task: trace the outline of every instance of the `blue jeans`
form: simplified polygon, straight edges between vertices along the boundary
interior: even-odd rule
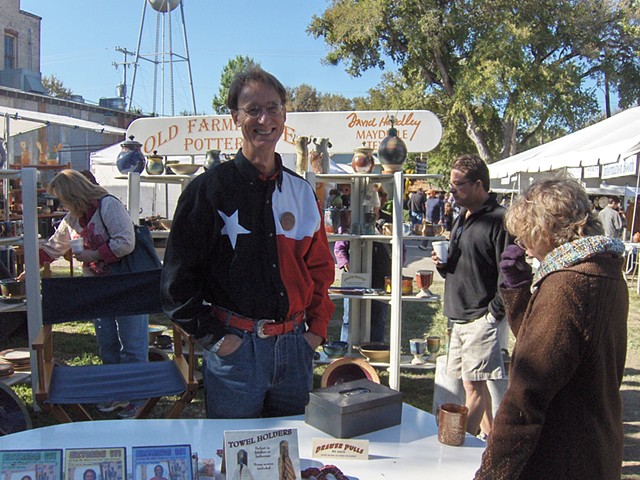
[[[370,333],[370,342],[384,342],[385,328],[388,307],[387,303],[373,300],[371,304]],[[350,302],[349,299],[344,299],[343,308],[343,320],[341,332],[341,341],[347,342],[349,337],[349,316],[350,310],[349,306]]]
[[[422,224],[423,218],[424,218],[422,213],[414,212],[410,212],[410,216],[412,225],[413,226],[417,224]]]
[[[261,339],[256,334],[233,329],[229,332],[242,337],[242,342],[236,351],[222,357],[205,349],[204,354],[204,383],[206,398],[206,412],[208,418],[252,418],[285,416],[303,414],[308,401],[313,379],[313,358],[314,352],[302,335],[305,326],[301,326],[288,334]]]
[[[99,348],[99,354],[104,364],[148,362],[148,314],[140,315],[100,318],[93,320]]]

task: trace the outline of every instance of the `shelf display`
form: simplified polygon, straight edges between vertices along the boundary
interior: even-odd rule
[[[337,185],[350,184],[349,226],[348,231],[340,218],[340,232],[346,230],[350,233],[328,233],[329,242],[350,241],[350,253],[349,272],[368,273],[372,272],[372,254],[374,242],[388,244],[391,249],[392,265],[386,291],[377,289],[363,287],[346,289],[341,286],[332,287],[329,291],[331,299],[346,299],[349,303],[349,347],[368,343],[370,333],[371,300],[387,302],[391,304],[390,326],[389,357],[387,362],[372,362],[377,366],[389,367],[390,377],[390,386],[395,389],[399,389],[399,372],[401,367],[433,368],[433,364],[411,365],[411,356],[400,356],[400,336],[402,320],[402,302],[408,301],[419,302],[437,302],[441,297],[434,295],[424,295],[422,288],[420,292],[413,292],[413,278],[402,275],[403,250],[404,240],[441,240],[443,237],[404,236],[402,215],[394,216],[388,227],[392,235],[368,234],[366,214],[371,202],[365,199],[372,191],[372,185],[381,184],[388,192],[395,212],[403,212],[402,202],[405,179],[410,178],[423,179],[440,178],[440,175],[406,175],[401,171],[391,174],[356,173],[352,174],[319,174],[307,173],[307,180],[311,183],[333,183]],[[329,222],[332,226],[335,218],[330,215],[325,215],[325,223]],[[327,361],[327,357],[322,355],[321,360]],[[347,355],[359,354],[355,352]]]

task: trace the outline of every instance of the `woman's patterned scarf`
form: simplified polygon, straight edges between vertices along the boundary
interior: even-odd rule
[[[624,244],[619,240],[610,238],[602,235],[594,236],[584,237],[562,245],[551,251],[542,261],[534,279],[534,285],[547,275],[555,271],[572,266],[596,255],[603,254],[610,254],[616,257],[621,257],[625,249]]]

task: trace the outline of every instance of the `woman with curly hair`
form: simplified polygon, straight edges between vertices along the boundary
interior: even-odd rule
[[[504,251],[500,265],[505,278],[501,290],[510,327],[516,338],[509,376],[509,386],[497,413],[476,479],[619,479],[621,474],[623,435],[620,389],[625,361],[627,337],[628,291],[621,270],[624,247],[620,241],[604,236],[602,226],[592,211],[586,192],[577,181],[565,178],[552,178],[533,184],[509,209],[505,217],[506,229],[518,240]],[[525,252],[542,262],[534,278],[525,257]]]

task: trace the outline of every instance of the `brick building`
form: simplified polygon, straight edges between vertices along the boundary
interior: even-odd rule
[[[119,109],[105,108],[85,102],[80,95],[67,99],[57,98],[47,95],[41,81],[40,61],[41,27],[42,18],[34,14],[20,9],[20,0],[0,0],[0,29],[3,35],[3,41],[0,45],[3,61],[0,67],[0,106],[27,111],[60,115],[126,129],[130,122],[139,116]],[[123,140],[122,136],[101,134],[95,131],[55,125],[50,125],[38,130],[10,137],[7,141],[7,149],[10,154],[9,163],[21,163],[23,150],[27,151],[32,163],[37,163],[43,152],[49,154],[54,146],[62,145],[58,156],[61,163],[71,163],[72,167],[79,170],[89,167],[89,153]],[[0,126],[0,136],[5,130],[5,126]]]

